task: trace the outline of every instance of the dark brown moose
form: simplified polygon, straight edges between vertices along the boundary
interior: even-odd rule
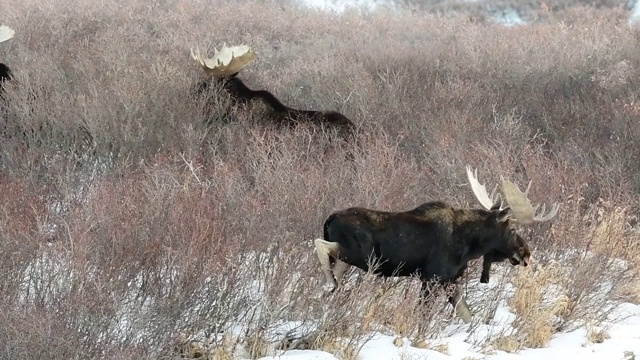
[[[497,186],[489,197],[484,185],[480,184],[475,173],[467,165],[467,174],[473,193],[484,209],[457,208],[440,201],[427,202],[411,210],[402,212],[387,212],[355,207],[335,212],[328,217],[324,224],[324,239],[315,239],[315,247],[326,281],[324,289],[331,292],[341,285],[344,274],[351,265],[368,272],[371,263],[376,265],[370,270],[382,277],[415,275],[421,279],[423,300],[430,294],[430,282],[434,282],[451,291],[449,301],[463,321],[470,322],[471,314],[457,281],[463,274],[470,260],[485,257],[483,272],[487,282],[491,263],[509,259],[512,264],[527,266],[530,260],[530,250],[527,244],[514,228],[515,224],[526,224],[535,221],[546,221],[552,219],[558,211],[557,204],[544,216],[545,207],[537,214],[537,207],[533,207],[527,197],[528,189],[523,194],[513,182],[502,179],[502,193],[508,206],[504,207],[500,195],[496,193]]]
[[[214,82],[229,94],[232,100],[238,104],[248,104],[255,99],[262,101],[270,110],[269,116],[277,125],[281,125],[292,128],[299,123],[304,122],[336,129],[340,137],[348,141],[353,139],[355,126],[347,117],[337,111],[320,111],[295,109],[285,105],[269,91],[263,90],[251,90],[238,76],[239,71],[252,62],[256,57],[255,53],[246,45],[228,47],[224,45],[220,51],[215,50],[214,58],[205,58],[198,49],[191,51],[191,57],[200,64],[207,74],[212,75],[212,78],[199,82],[198,91],[203,92],[210,88]]]

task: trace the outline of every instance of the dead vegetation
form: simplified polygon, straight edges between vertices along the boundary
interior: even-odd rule
[[[640,85],[638,30],[623,25],[620,13],[576,11],[569,22],[552,21],[512,28],[474,22],[462,17],[441,18],[419,12],[332,15],[302,11],[271,1],[199,2],[176,0],[157,2],[48,2],[0,0],[5,23],[16,30],[16,36],[1,49],[2,61],[13,68],[15,81],[7,84],[0,110],[0,337],[0,357],[15,359],[192,357],[214,359],[253,358],[295,348],[323,349],[344,359],[355,359],[361,346],[375,331],[405,337],[413,345],[448,351],[437,339],[453,318],[442,297],[430,308],[417,308],[418,282],[381,279],[351,271],[345,291],[321,298],[319,265],[311,249],[326,216],[336,209],[356,205],[384,210],[403,210],[436,198],[462,206],[476,203],[466,183],[464,164],[489,170],[495,183],[501,174],[522,185],[532,179],[531,202],[560,202],[560,211],[552,223],[536,225],[523,234],[530,242],[536,264],[518,271],[507,264],[493,266],[491,285],[477,285],[481,270],[474,263],[465,277],[476,328],[491,322],[500,303],[511,305],[514,331],[500,337],[475,339],[481,345],[513,351],[532,346],[545,346],[556,332],[588,325],[590,341],[603,341],[607,331],[599,326],[619,300],[639,302],[639,283],[640,131],[637,107]],[[219,111],[206,111],[191,91],[202,75],[189,57],[190,46],[209,50],[224,43],[250,43],[261,60],[241,75],[248,84],[271,91],[296,108],[339,110],[363,130],[358,143],[329,149],[330,139],[306,126],[280,132],[264,124],[259,114],[220,101]],[[352,158],[337,156],[347,149]]]

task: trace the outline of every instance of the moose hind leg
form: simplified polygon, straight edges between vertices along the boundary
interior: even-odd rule
[[[337,283],[337,285],[339,288],[343,286],[343,279],[344,275],[348,269],[349,269],[350,265],[336,258],[335,261],[333,268],[333,274]]]
[[[449,301],[454,307],[456,314],[466,323],[470,323],[472,318],[471,313],[468,306],[465,298],[462,292],[461,286],[457,284],[450,284],[447,286],[447,290],[451,291],[452,289],[453,293],[449,298]]]
[[[334,266],[341,262],[336,258],[339,250],[339,246],[338,243],[333,243],[319,238],[314,241],[318,258],[325,277],[325,284],[323,285],[323,289],[328,292],[332,292],[337,288],[338,283],[334,277],[334,273],[331,264],[331,256],[337,259]]]

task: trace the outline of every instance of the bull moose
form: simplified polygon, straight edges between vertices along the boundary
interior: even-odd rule
[[[315,239],[316,252],[326,279],[324,290],[331,292],[341,285],[343,276],[351,265],[368,272],[372,261],[376,262],[371,272],[383,277],[416,275],[422,283],[422,294],[424,300],[431,292],[429,285],[433,281],[450,291],[449,301],[463,321],[470,322],[471,314],[457,281],[463,274],[470,260],[485,257],[483,276],[487,281],[491,263],[508,259],[512,264],[527,266],[530,260],[530,249],[522,237],[515,232],[514,225],[551,220],[557,213],[559,207],[556,203],[545,216],[545,206],[538,212],[538,206],[533,207],[527,196],[531,183],[524,193],[512,182],[502,179],[502,193],[507,204],[505,208],[496,186],[490,196],[487,192],[485,186],[477,181],[477,174],[467,165],[467,175],[474,195],[484,209],[457,208],[440,201],[427,202],[411,210],[400,212],[386,212],[358,207],[354,207],[335,212],[328,217],[324,224],[324,239]]]
[[[219,52],[216,48],[214,58],[205,58],[197,48],[191,51],[191,57],[199,63],[206,73],[212,75],[212,78],[202,81],[198,84],[198,93],[206,92],[211,86],[214,81],[228,93],[234,102],[240,104],[249,104],[252,100],[256,99],[261,101],[270,108],[269,116],[275,124],[291,127],[303,122],[331,127],[337,130],[340,137],[348,141],[353,140],[355,125],[344,115],[335,111],[322,111],[294,109],[285,105],[275,96],[267,90],[252,90],[236,75],[257,57],[250,47],[244,45],[228,47],[224,45]]]
[[[2,86],[5,81],[9,81],[12,77],[12,73],[9,67],[5,63],[0,63],[0,94],[2,91]],[[1,43],[10,39],[14,37],[15,31],[9,27],[4,25],[0,25],[0,43]]]

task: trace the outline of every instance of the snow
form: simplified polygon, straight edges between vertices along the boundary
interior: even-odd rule
[[[301,360],[334,360],[337,358],[332,355],[325,352],[314,350],[291,350],[280,356],[264,358],[263,359]]]
[[[552,359],[635,359],[635,354],[640,354],[640,306],[629,303],[619,303],[607,318],[611,319],[592,329],[606,333],[603,343],[592,343],[588,338],[589,329],[585,326],[577,329],[556,334],[545,348],[527,348],[511,353],[493,349],[487,340],[514,333],[512,322],[517,318],[507,304],[507,300],[515,290],[509,283],[499,284],[500,276],[493,276],[489,284],[479,284],[477,280],[470,283],[474,287],[484,287],[483,293],[495,291],[502,287],[503,294],[498,301],[499,306],[488,324],[463,324],[459,320],[455,320],[443,330],[439,337],[429,340],[428,348],[419,348],[411,345],[411,340],[387,334],[374,334],[362,343],[358,356],[358,360],[374,360],[378,359],[395,360],[427,359],[431,360],[458,359],[494,359],[498,360],[519,359],[547,360]],[[341,358],[326,352],[315,350],[278,351],[275,355],[259,358],[263,360],[292,359],[298,360],[325,359],[337,360]],[[473,295],[468,293],[469,300],[473,301]]]
[[[331,12],[340,14],[348,10],[359,9],[367,11],[374,11],[382,7],[395,9],[397,0],[292,0],[297,4],[302,6],[327,12]],[[496,22],[508,26],[522,25],[527,23],[522,18],[516,9],[512,8],[507,8],[490,12],[492,19]],[[463,0],[459,3],[473,3],[478,2],[478,0]]]
[[[617,303],[606,321],[594,329],[607,334],[601,343],[590,342],[588,334],[591,329],[585,326],[556,334],[545,348],[527,348],[511,353],[494,349],[491,340],[514,334],[513,322],[517,318],[507,301],[514,294],[515,288],[508,279],[496,271],[488,284],[480,284],[477,278],[469,281],[466,295],[476,318],[471,324],[464,324],[458,319],[454,319],[439,333],[428,339],[427,348],[415,347],[410,339],[399,337],[390,332],[368,334],[361,343],[352,344],[359,349],[358,360],[463,359],[576,359],[634,359],[635,354],[640,354],[640,306],[629,303]],[[19,300],[21,304],[34,301],[33,297],[44,288],[61,292],[68,291],[76,274],[66,258],[53,252],[46,252],[27,267],[23,293]],[[303,360],[328,360],[341,359],[338,355],[318,350],[276,350],[284,338],[300,339],[306,334],[313,333],[322,320],[297,322],[280,320],[276,311],[263,338],[270,344],[267,354],[274,354],[259,359],[266,360],[288,359]],[[110,336],[124,336],[132,332],[139,332],[138,336],[144,336],[144,332],[136,325],[145,318],[145,313],[152,310],[149,303],[131,310],[125,303],[116,316]],[[486,317],[480,304],[487,304],[487,296],[495,297],[496,310],[487,323],[479,323],[478,319]],[[247,282],[246,294],[240,294],[248,298],[259,298],[265,286],[258,281]],[[261,263],[271,259],[265,254],[246,253],[243,260]],[[229,329],[229,333],[241,337],[245,329],[239,317],[236,328]],[[240,349],[235,358],[248,360],[250,355]],[[544,295],[554,298],[553,286]],[[137,287],[142,279],[135,279],[130,286]],[[168,278],[176,275],[169,271],[163,277]],[[199,334],[195,338],[204,339],[207,335]],[[198,316],[195,308],[193,313],[184,316]]]
[[[370,11],[375,10],[381,6],[393,7],[395,1],[391,0],[294,0],[299,4],[303,6],[329,12],[342,13],[350,9],[362,9]]]
[[[640,21],[640,1],[631,0],[627,2],[627,6],[630,10],[630,16],[628,21],[630,25],[637,25]]]
[[[359,349],[358,360],[463,359],[576,359],[635,359],[635,354],[640,354],[640,306],[630,303],[610,303],[614,307],[607,321],[594,328],[607,334],[601,343],[590,343],[588,333],[593,330],[584,326],[556,334],[545,348],[527,348],[511,353],[494,349],[492,343],[497,338],[514,334],[513,322],[517,317],[507,303],[516,289],[500,271],[494,271],[489,284],[480,284],[477,278],[468,282],[466,295],[476,319],[470,324],[463,324],[458,318],[446,323],[442,330],[428,339],[426,348],[416,347],[410,339],[399,337],[387,330],[383,333],[375,333],[360,337],[361,343],[351,344]],[[56,292],[68,292],[77,274],[67,258],[53,251],[47,251],[26,267],[23,292],[18,300],[21,305],[32,302],[39,296],[47,302],[46,295],[55,296]],[[276,350],[285,338],[296,340],[314,332],[323,320],[291,321],[278,320],[280,311],[275,310],[262,336],[269,345],[267,354],[274,354],[259,359],[265,360],[288,359],[302,360],[321,359],[341,359],[338,355],[316,350]],[[145,337],[144,327],[139,326],[154,308],[148,302],[129,308],[136,301],[132,298],[125,300],[117,311],[109,335],[116,338],[130,336],[132,332],[137,334],[134,338]],[[259,299],[265,287],[259,281],[247,282],[245,293],[237,295],[250,299]],[[242,260],[260,264],[273,259],[266,254],[246,253]],[[236,318],[236,326],[228,329],[228,333],[240,337],[246,329],[241,316]],[[479,318],[487,318],[487,310],[482,308],[492,301],[496,304],[495,312],[486,323],[479,322]],[[551,285],[544,294],[551,301],[559,295]],[[249,354],[238,348],[234,358],[249,359]],[[167,270],[162,276],[168,279],[175,275],[176,269]],[[199,316],[197,306],[190,312],[185,312],[185,316]],[[132,288],[140,287],[141,279],[134,279],[131,284]],[[207,338],[206,334],[196,334],[195,339]],[[261,309],[247,309],[251,313],[257,313]],[[298,283],[301,275],[297,273],[294,283]],[[626,263],[620,261],[623,270],[627,268]],[[208,296],[212,292],[206,291],[201,295]],[[87,275],[90,279],[92,272],[89,268]],[[49,289],[49,293],[42,293],[44,288]],[[608,291],[604,285],[599,291]],[[202,284],[205,289],[210,284]],[[289,290],[282,292],[286,296]],[[501,267],[495,264],[497,270]]]
[[[507,8],[502,10],[493,12],[491,16],[497,23],[507,26],[525,25],[528,22],[524,21],[516,9],[511,8]]]
[[[328,12],[342,13],[350,9],[364,9],[372,12],[382,6],[390,8],[394,8],[395,4],[395,0],[292,0],[296,3],[305,7],[312,8]],[[528,24],[520,15],[516,9],[512,8],[504,8],[504,9],[490,12],[490,16],[496,22],[508,26],[514,26]],[[630,12],[628,22],[632,26],[640,23],[640,1],[633,0],[629,0],[626,5]],[[476,3],[480,0],[461,0],[460,3]]]
[[[640,306],[626,303],[620,305],[616,315],[627,317],[621,321],[607,324],[611,327],[605,332],[611,337],[600,343],[590,343],[587,337],[587,330],[583,328],[556,335],[546,348],[525,349],[515,353],[509,353],[502,351],[485,351],[465,340],[470,334],[463,330],[441,339],[437,342],[442,352],[431,349],[422,349],[411,346],[409,340],[403,339],[401,346],[395,346],[396,336],[378,334],[363,344],[358,359],[363,360],[372,360],[379,359],[392,360],[425,359],[433,360],[448,359],[493,359],[497,360],[520,359],[538,359],[542,360],[555,359],[633,359],[636,354],[640,354]],[[304,360],[318,359],[323,360],[335,360],[339,358],[325,352],[314,350],[292,350],[268,357],[261,358],[261,360],[275,360],[279,359]],[[508,311],[506,308],[500,311]]]

